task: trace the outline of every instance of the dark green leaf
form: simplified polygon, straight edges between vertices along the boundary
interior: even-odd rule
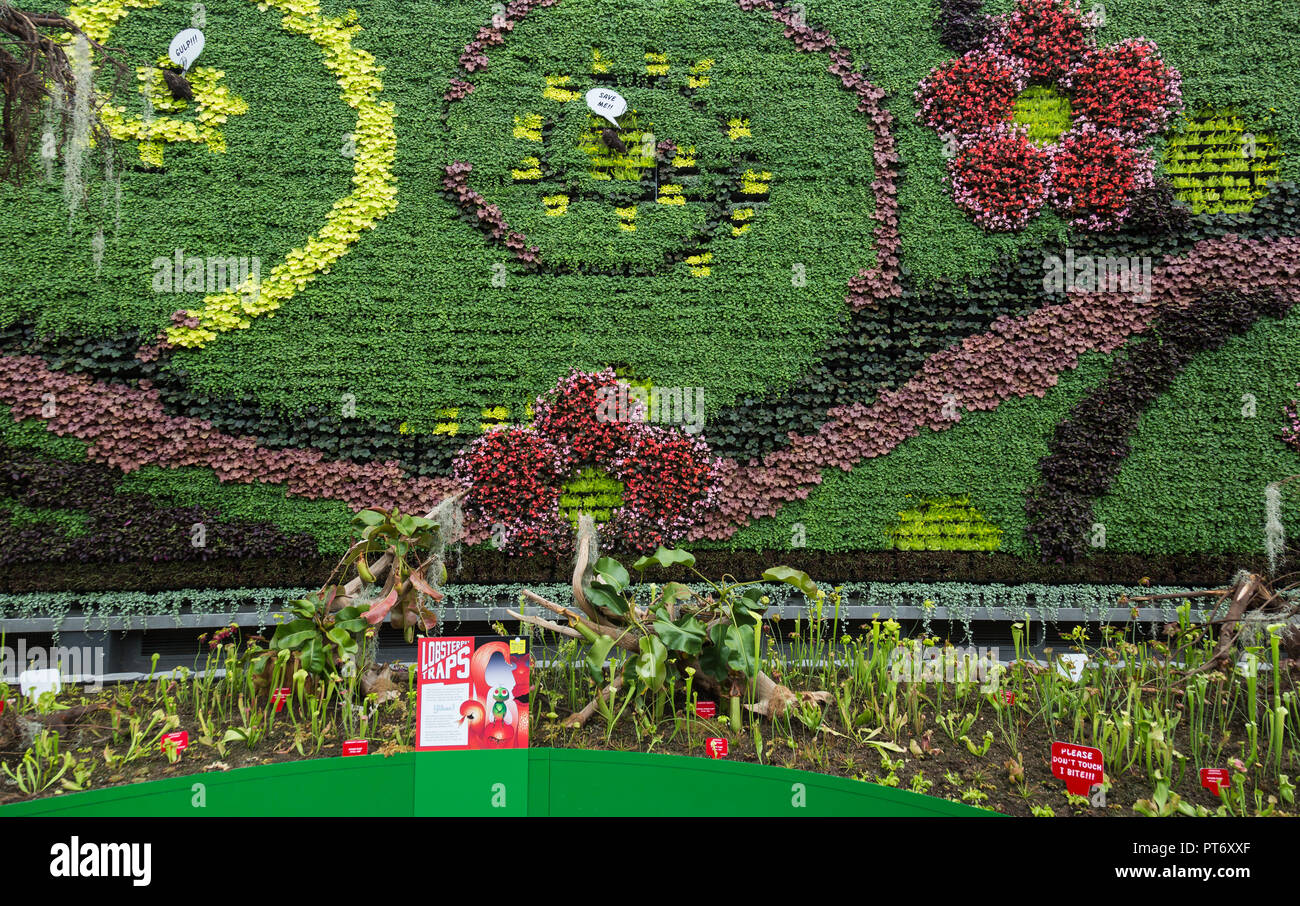
[[[770,568],[764,572],[762,578],[769,581],[781,582],[796,587],[808,598],[815,598],[818,592],[817,586],[804,571],[785,566],[779,566]]]
[[[607,557],[601,557],[594,565],[594,571],[607,584],[613,587],[618,592],[622,592],[631,583],[630,576],[625,568],[614,559]]]
[[[682,565],[689,568],[695,566],[695,558],[687,551],[676,549],[668,549],[660,546],[654,555],[639,558],[633,565],[638,571],[642,571],[653,563],[666,568],[675,565]]]
[[[661,620],[655,621],[652,625],[655,632],[667,647],[674,651],[678,651],[695,656],[700,654],[706,637],[704,625],[693,615],[676,624]]]

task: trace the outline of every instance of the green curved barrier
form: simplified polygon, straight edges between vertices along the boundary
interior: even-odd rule
[[[78,817],[229,817],[258,816],[459,817],[500,815],[523,816],[792,816],[851,817],[990,816],[996,813],[940,799],[859,781],[781,768],[683,756],[545,748],[541,749],[461,752],[430,752],[307,760],[185,776],[60,796],[0,807],[0,817],[41,816]]]

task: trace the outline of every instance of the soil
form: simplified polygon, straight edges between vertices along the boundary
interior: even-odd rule
[[[1045,725],[1029,722],[1030,709],[1022,703],[1022,727],[1017,735],[1023,759],[1023,782],[1012,780],[1009,763],[1014,755],[987,707],[966,734],[978,746],[990,731],[994,740],[983,756],[973,754],[960,739],[954,741],[926,715],[919,733],[905,726],[898,737],[905,752],[884,751],[895,770],[885,767],[878,746],[849,738],[828,708],[822,727],[814,733],[797,720],[761,721],[762,755],[749,728],[729,739],[729,760],[792,768],[926,792],[934,796],[968,802],[1011,816],[1031,816],[1030,806],[1049,807],[1055,816],[1135,816],[1132,803],[1153,793],[1142,763],[1111,775],[1106,808],[1067,802],[1063,781],[1053,778],[1050,767],[1051,736]],[[109,687],[76,703],[102,707],[78,707],[46,716],[60,732],[60,748],[94,764],[90,789],[292,760],[340,756],[343,735],[336,727],[317,754],[310,739],[301,740],[301,754],[295,744],[294,725],[283,711],[253,751],[241,742],[230,742],[222,755],[214,745],[201,742],[192,706],[176,707],[181,727],[189,732],[189,746],[174,764],[157,748],[111,770],[103,759],[105,746],[121,756],[126,749],[123,733],[129,713],[147,718],[159,706],[156,685],[141,682],[130,696],[126,687]],[[558,707],[556,718],[544,693],[533,701],[531,741],[534,746],[651,752],[706,757],[705,738],[728,735],[721,722],[692,717],[688,734],[684,719],[674,739],[672,719],[660,725],[658,737],[638,736],[630,713],[625,713],[609,735],[599,714],[580,729],[561,726],[569,711]],[[383,706],[370,728],[371,752],[388,755],[411,750],[395,741],[400,730],[409,737],[413,722],[405,693]],[[14,771],[28,744],[20,722],[36,716],[28,709],[20,718],[11,702],[0,715],[0,761]],[[1214,810],[1221,803],[1209,790],[1201,789],[1195,768],[1190,766],[1173,787],[1185,802]],[[0,774],[0,805],[27,799],[13,783]],[[1186,730],[1180,725],[1175,734],[1175,749],[1190,750]],[[1261,783],[1265,801],[1281,790]],[[1233,742],[1246,738],[1242,727],[1230,728]],[[42,795],[67,795],[57,784]],[[119,717],[117,741],[113,729],[114,711]],[[401,671],[397,685],[405,687],[405,671]],[[914,742],[920,754],[908,750]]]

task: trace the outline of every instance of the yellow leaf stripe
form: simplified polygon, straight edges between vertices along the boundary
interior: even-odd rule
[[[223,332],[250,326],[252,317],[269,315],[337,261],[360,236],[396,208],[396,180],[391,168],[396,151],[393,104],[377,101],[382,87],[374,57],[350,43],[360,29],[349,17],[335,19],[323,16],[318,0],[268,0],[257,4],[260,10],[274,9],[283,14],[281,25],[288,32],[306,36],[325,51],[325,65],[338,81],[343,101],[358,112],[352,193],[334,203],[323,227],[301,247],[291,251],[262,284],[241,286],[238,291],[207,296],[200,309],[186,312],[199,320],[198,328],[172,327],[166,330],[167,339],[175,345],[199,349]],[[94,0],[74,6],[68,15],[89,36],[102,44],[130,10],[156,7],[162,0]],[[175,136],[149,134],[149,139],[198,140],[198,130],[181,129]],[[161,160],[161,147],[146,141],[140,151]],[[215,110],[212,125],[221,122],[218,117],[234,110]]]
[[[91,2],[76,4],[68,11],[68,18],[76,25],[91,39],[101,44],[106,43],[114,27],[133,9],[146,9],[153,8],[161,4],[162,0],[95,0]]]
[[[101,109],[101,119],[115,140],[138,140],[141,161],[153,166],[162,167],[164,142],[188,142],[205,144],[213,153],[225,153],[226,145],[220,126],[231,116],[247,113],[248,105],[219,83],[225,73],[208,67],[195,67],[188,76],[195,97],[197,123],[168,117],[156,117],[147,121],[141,118],[127,117],[125,108],[105,102]],[[179,113],[188,107],[187,101],[172,99],[165,86],[162,70],[155,67],[139,67],[138,74],[142,93],[149,98],[155,110]]]

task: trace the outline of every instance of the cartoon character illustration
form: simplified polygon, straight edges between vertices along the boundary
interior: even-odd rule
[[[461,721],[469,723],[469,745],[471,749],[527,747],[528,723],[527,703],[517,700],[528,695],[528,655],[510,655],[508,642],[495,640],[476,648],[470,662],[472,697],[460,706]]]
[[[492,708],[493,721],[504,721],[507,716],[507,711],[506,702],[510,697],[510,690],[503,686],[494,688],[492,692],[493,701]]]

